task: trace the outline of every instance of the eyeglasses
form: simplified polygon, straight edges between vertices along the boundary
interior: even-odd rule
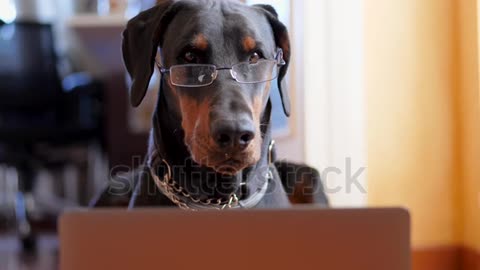
[[[162,74],[169,74],[170,81],[172,85],[182,87],[202,87],[210,85],[214,82],[218,75],[218,71],[223,70],[229,70],[232,78],[239,83],[246,84],[252,84],[270,81],[276,79],[278,76],[279,67],[283,66],[286,64],[283,58],[283,53],[282,49],[278,49],[274,59],[261,59],[255,62],[242,62],[229,67],[218,67],[214,65],[204,64],[194,64],[174,65],[169,68],[165,68],[156,63]]]

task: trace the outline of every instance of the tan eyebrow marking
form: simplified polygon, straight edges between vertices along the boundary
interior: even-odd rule
[[[243,38],[242,43],[243,49],[246,51],[244,52],[249,52],[256,48],[256,44],[257,46],[255,39],[250,36],[247,36]]]
[[[195,47],[201,50],[205,50],[207,49],[209,44],[207,38],[202,34],[196,34],[194,38],[192,43],[194,47]]]

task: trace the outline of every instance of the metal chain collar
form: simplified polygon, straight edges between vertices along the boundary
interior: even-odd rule
[[[181,209],[193,211],[204,209],[213,209],[220,210],[242,208],[252,204],[256,205],[265,194],[270,180],[273,179],[273,175],[269,167],[266,177],[266,180],[264,184],[252,197],[256,197],[248,203],[242,204],[235,193],[231,193],[228,199],[216,199],[210,198],[206,200],[202,200],[195,198],[176,182],[172,177],[171,167],[166,160],[162,159],[162,161],[167,169],[166,173],[164,175],[163,179],[160,179],[154,171],[152,164],[149,164],[150,173],[156,185],[162,193]],[[275,143],[272,139],[268,149],[268,159],[269,165],[272,161],[272,150]]]
[[[160,190],[174,203],[182,209],[196,211],[198,207],[191,207],[191,203],[207,208],[212,209],[223,210],[227,208],[237,208],[239,200],[236,194],[232,193],[227,200],[221,199],[222,198],[216,199],[211,198],[204,200],[196,199],[183,188],[179,186],[177,182],[172,179],[170,165],[164,160],[161,161],[167,166],[167,171],[164,176],[162,180],[156,175],[151,166],[150,171],[155,183]]]

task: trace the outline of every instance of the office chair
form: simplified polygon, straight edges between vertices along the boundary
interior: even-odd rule
[[[85,74],[79,74],[71,75],[62,82],[57,71],[57,57],[55,52],[52,25],[29,22],[14,22],[13,24],[0,24],[0,162],[16,168],[19,176],[19,191],[16,201],[16,217],[19,236],[25,249],[32,250],[35,246],[35,234],[31,224],[29,209],[29,204],[34,184],[34,179],[38,168],[52,165],[53,161],[48,160],[51,153],[45,153],[39,149],[38,145],[47,145],[62,146],[81,143],[87,143],[93,140],[102,142],[102,85]]]

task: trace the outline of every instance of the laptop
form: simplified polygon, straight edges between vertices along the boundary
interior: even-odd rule
[[[403,209],[319,209],[304,208],[285,210],[255,210],[190,212],[179,210],[154,209],[129,211],[121,210],[89,210],[64,213],[59,222],[60,246],[60,270],[151,269],[226,269],[230,270],[263,269],[385,270],[410,270],[410,221],[408,212]]]

